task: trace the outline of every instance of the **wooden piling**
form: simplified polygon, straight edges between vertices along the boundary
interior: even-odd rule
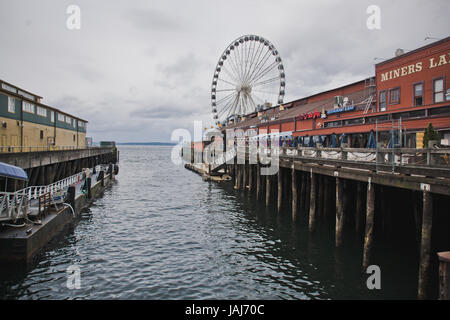
[[[249,175],[248,179],[249,191],[252,191],[253,187],[253,168],[252,164],[249,163],[248,168],[249,166]]]
[[[323,211],[322,213],[323,217],[324,222],[325,221],[327,220],[329,203],[329,178],[326,176],[324,176],[323,179],[323,190],[324,188],[323,195]]]
[[[363,231],[363,197],[362,182],[356,182],[357,186],[356,198],[355,219],[355,230],[357,235],[361,235]]]
[[[247,165],[245,159],[244,160],[244,164],[242,164],[242,181],[243,179],[242,185],[242,189],[245,191],[247,188]]]
[[[297,189],[297,174],[295,169],[293,165],[292,167],[291,173],[292,187],[292,221],[295,222],[297,221],[297,206],[298,208],[297,202],[298,198]]]
[[[421,244],[420,261],[419,272],[418,295],[418,299],[427,299],[429,294],[430,259],[431,245],[432,217],[433,208],[432,205],[432,197],[430,192],[426,190],[423,190],[423,208],[422,227]]]
[[[336,215],[335,238],[335,246],[337,247],[342,247],[343,237],[344,215],[344,200],[343,183],[342,179],[336,177]]]
[[[266,206],[269,206],[270,202],[271,185],[271,175],[266,175]]]
[[[89,177],[90,178],[86,178],[86,185],[87,193],[86,191],[87,199],[91,199],[91,178]]]
[[[258,160],[256,167],[256,196],[257,200],[259,200],[261,192],[261,181],[260,164]]]
[[[366,223],[364,243],[363,264],[363,272],[365,272],[370,264],[372,256],[373,248],[373,242],[374,234],[373,230],[374,226],[375,201],[375,186],[371,182],[370,177],[367,186],[366,211]]]
[[[310,204],[309,211],[309,230],[312,234],[315,231],[316,227],[316,178],[317,180],[316,174],[315,174],[311,172],[310,177],[311,175],[310,192],[310,201],[309,206]]]
[[[323,180],[324,182],[324,176],[322,175],[321,174],[318,178],[317,189],[318,187],[317,196],[317,215],[319,218],[319,220],[323,218],[324,198],[324,185]]]
[[[440,281],[439,290],[439,300],[450,300],[450,251],[448,252],[442,252],[438,253],[439,261],[440,261],[439,270],[439,283]]]
[[[76,211],[76,206],[75,197],[76,193],[75,186],[69,186],[67,190],[67,198],[66,202],[71,205],[74,211],[75,213]]]
[[[280,212],[282,203],[283,191],[282,185],[283,183],[283,179],[282,168],[280,167],[279,166],[277,176],[278,182],[277,201],[277,211]]]

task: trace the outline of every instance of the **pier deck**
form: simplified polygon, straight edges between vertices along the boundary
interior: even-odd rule
[[[415,247],[420,256],[417,289],[419,299],[437,298],[438,276],[438,252],[450,250],[450,217],[448,209],[450,205],[450,149],[378,149],[330,148],[294,148],[252,149],[253,153],[249,153],[249,148],[238,147],[232,158],[228,155],[215,157],[215,151],[207,149],[200,151],[188,147],[183,149],[183,156],[188,168],[200,168],[197,163],[203,163],[205,159],[214,159],[210,164],[201,166],[209,169],[205,174],[217,174],[219,170],[232,176],[235,189],[255,194],[257,200],[263,200],[268,207],[276,204],[276,211],[280,213],[282,207],[289,208],[293,222],[306,221],[310,234],[318,231],[317,225],[323,223],[333,223],[335,228],[335,248],[346,246],[345,235],[350,229],[359,236],[353,239],[363,239],[362,270],[374,263],[374,248],[377,244],[377,239],[386,239],[394,242],[399,240]],[[264,175],[261,169],[275,166],[272,174]],[[264,158],[270,161],[265,163]]]

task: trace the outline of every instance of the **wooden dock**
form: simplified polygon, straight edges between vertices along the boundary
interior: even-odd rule
[[[411,246],[415,246],[420,257],[417,284],[417,295],[419,299],[437,298],[438,292],[432,289],[438,281],[439,267],[438,252],[450,250],[450,184],[450,149],[385,149],[317,148],[281,148],[260,150],[255,154],[249,153],[248,147],[225,162],[218,160],[211,164],[202,164],[205,169],[203,174],[214,174],[216,168],[230,175],[236,189],[255,194],[256,198],[280,212],[282,207],[289,208],[293,222],[304,221],[308,224],[310,233],[317,233],[319,223],[335,223],[335,247],[339,248],[346,245],[345,237],[349,230],[358,235],[362,242],[362,270],[375,263],[373,253],[379,239],[401,239]],[[212,151],[206,150],[199,152],[188,148],[183,151],[185,160],[193,167],[208,157]],[[260,170],[274,165],[278,167],[275,174],[263,175]],[[263,166],[260,160],[266,154],[271,154],[272,162]]]

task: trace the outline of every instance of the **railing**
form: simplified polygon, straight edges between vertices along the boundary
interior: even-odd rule
[[[62,191],[72,185],[82,181],[83,173],[78,173],[76,174],[46,186],[31,186],[15,192],[0,192],[0,221],[8,221],[10,220],[15,221],[16,219],[25,217],[27,212],[28,206],[31,200],[39,200],[39,197],[45,194],[49,194],[52,198],[56,192]]]
[[[423,149],[401,148],[380,148],[376,149],[358,148],[313,148],[304,147],[300,148],[280,148],[280,155],[316,158],[331,159],[345,161],[353,161],[368,162],[378,164],[388,164],[397,166],[406,165],[428,166],[437,167],[450,167],[450,149]]]
[[[95,149],[104,148],[106,147],[98,146],[81,147],[77,146],[60,146],[46,145],[44,146],[0,146],[0,153],[11,153],[28,152],[51,151],[75,150]]]
[[[44,186],[31,186],[15,192],[0,192],[0,221],[14,221],[20,218],[26,217],[28,207],[32,200],[39,200],[39,197],[45,194],[49,194],[52,199],[57,192],[62,192],[61,196],[64,197],[67,188],[72,185],[82,182],[85,174],[81,172],[58,181],[52,184]],[[97,165],[98,171],[107,169],[108,165]]]

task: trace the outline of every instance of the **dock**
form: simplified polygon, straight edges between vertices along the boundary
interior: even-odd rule
[[[65,178],[50,185],[29,187],[12,193],[0,192],[0,216],[1,220],[0,225],[0,265],[25,265],[31,262],[37,253],[55,236],[67,225],[80,216],[83,209],[89,206],[94,199],[101,195],[104,190],[112,184],[118,171],[113,165],[98,165],[90,169],[95,173],[86,178],[84,171]],[[21,221],[23,224],[14,224],[9,221]],[[56,197],[60,197],[59,201],[55,201]]]
[[[336,249],[343,248],[348,242],[348,234],[355,234],[363,249],[361,269],[364,273],[368,266],[375,263],[373,253],[379,239],[387,239],[391,241],[403,241],[417,250],[419,258],[419,268],[417,278],[417,295],[419,299],[437,298],[438,293],[433,289],[439,286],[439,252],[450,250],[450,216],[447,211],[450,204],[450,149],[420,149],[394,148],[388,149],[299,147],[259,148],[239,147],[222,154],[216,150],[208,149],[200,150],[189,147],[183,148],[183,156],[187,167],[204,175],[226,174],[230,176],[235,189],[255,195],[256,199],[277,212],[288,211],[294,223],[301,221],[307,224],[310,233],[318,233],[318,224],[334,224]],[[264,169],[273,174],[262,174]],[[448,283],[447,277],[440,283]]]

